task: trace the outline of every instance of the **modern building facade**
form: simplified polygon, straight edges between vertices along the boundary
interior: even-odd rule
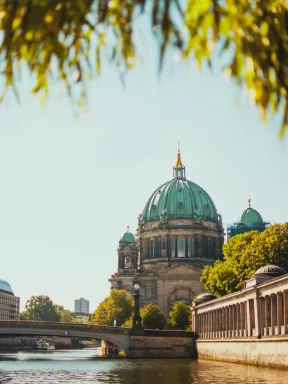
[[[110,277],[111,288],[124,289],[131,293],[135,283],[140,285],[141,302],[142,306],[152,303],[158,304],[163,314],[167,316],[172,306],[175,301],[182,301],[190,305],[194,295],[205,291],[204,285],[200,281],[201,271],[204,266],[213,264],[215,260],[220,259],[224,235],[221,216],[217,212],[216,208],[211,198],[205,190],[193,182],[186,179],[186,171],[181,159],[180,151],[178,151],[176,163],[173,169],[173,179],[158,186],[147,201],[143,210],[139,217],[136,237],[128,230],[120,239],[118,249],[118,272]]]
[[[89,301],[84,298],[78,298],[80,299],[75,299],[75,312],[78,313],[85,314],[89,314]]]
[[[12,320],[19,319],[19,310],[20,298],[15,296],[10,285],[7,281],[3,280],[0,279],[0,320]]]
[[[227,226],[227,238],[229,238],[238,234],[241,234],[255,230],[262,232],[268,227],[270,223],[264,221],[260,213],[256,210],[252,208],[251,207],[251,200],[249,197],[248,203],[249,205],[247,209],[245,209],[239,221],[234,223]]]

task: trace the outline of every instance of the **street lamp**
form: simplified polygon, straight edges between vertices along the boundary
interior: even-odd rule
[[[143,329],[141,322],[140,309],[140,295],[139,291],[140,287],[138,284],[135,284],[134,287],[134,295],[133,293],[134,299],[134,313],[132,329]]]

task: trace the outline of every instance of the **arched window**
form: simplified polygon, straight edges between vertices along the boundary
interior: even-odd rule
[[[131,258],[128,256],[126,256],[124,262],[124,268],[131,268]]]

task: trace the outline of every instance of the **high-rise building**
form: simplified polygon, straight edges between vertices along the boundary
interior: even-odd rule
[[[0,320],[15,320],[19,319],[19,308],[20,298],[15,296],[10,285],[7,281],[3,280],[0,279]]]
[[[84,298],[80,298],[75,300],[75,311],[76,313],[89,314],[89,300],[87,300]]]
[[[132,293],[135,284],[140,285],[140,305],[144,306],[150,303],[158,304],[162,313],[167,316],[175,301],[182,301],[190,305],[194,297],[201,292],[205,292],[205,288],[200,279],[203,267],[207,265],[212,265],[217,259],[221,259],[224,234],[221,217],[217,212],[214,202],[205,190],[193,182],[186,179],[186,171],[181,159],[179,150],[173,172],[173,179],[160,185],[151,195],[138,218],[138,225],[136,237],[128,230],[120,239],[118,249],[118,271],[110,277],[111,288],[122,289]]]

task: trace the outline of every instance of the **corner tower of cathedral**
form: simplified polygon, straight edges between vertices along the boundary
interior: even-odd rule
[[[124,234],[119,243],[118,252],[118,272],[109,279],[112,288],[122,288],[131,292],[135,283],[140,284],[141,302],[142,306],[152,303],[158,304],[164,315],[168,316],[169,311],[175,301],[182,301],[190,305],[194,296],[199,293],[205,291],[204,285],[200,282],[201,270],[204,266],[213,264],[217,259],[221,258],[221,252],[224,236],[221,217],[217,212],[215,205],[206,191],[196,184],[186,179],[186,172],[179,150],[173,170],[173,179],[160,185],[149,198],[142,213],[138,216],[138,225],[136,237],[136,242],[133,234],[128,231]]]

